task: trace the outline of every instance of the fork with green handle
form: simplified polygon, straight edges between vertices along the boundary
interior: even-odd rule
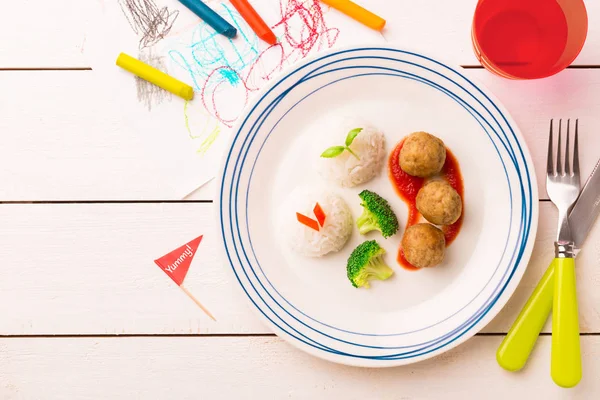
[[[518,371],[524,366],[547,319],[553,307],[555,284],[555,273],[559,262],[571,263],[559,267],[571,270],[574,266],[573,259],[561,259],[555,258],[548,268],[505,338],[496,352],[497,363],[505,369],[511,371]],[[579,351],[578,338],[560,342],[552,345],[562,347],[562,352],[557,355],[555,350],[552,356],[552,377],[557,384],[563,387],[573,387],[578,383],[582,375]],[[565,325],[577,327],[577,312],[576,303],[572,303],[575,295],[574,274],[568,282],[563,283],[565,293],[562,297],[564,318],[571,318]],[[578,337],[578,330],[567,333]],[[575,304],[575,310],[569,309],[565,312],[564,307],[571,307]],[[553,335],[556,333],[553,325]]]
[[[497,362],[505,369],[511,371],[518,371],[524,366],[547,319],[553,306],[554,288],[555,259],[550,265],[501,344],[496,354]],[[581,248],[600,211],[600,159],[586,182],[576,203],[569,215],[569,219],[573,228],[572,233],[576,248]]]

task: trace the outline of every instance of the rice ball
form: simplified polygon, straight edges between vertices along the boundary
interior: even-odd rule
[[[331,158],[320,158],[318,167],[319,171],[324,178],[330,181],[334,182],[342,187],[353,187],[369,181],[379,174],[382,168],[386,156],[385,147],[385,137],[383,133],[371,127],[364,127],[349,147],[358,157],[357,158],[346,150],[338,156]],[[345,136],[338,139],[339,144],[344,144]]]
[[[437,180],[428,183],[419,190],[416,199],[416,207],[426,220],[434,224],[441,225],[450,225],[457,221],[460,217],[462,212],[462,201],[458,193],[447,182]]]
[[[350,208],[344,200],[334,193],[301,188],[293,191],[284,205],[281,215],[282,222],[282,230],[291,249],[301,255],[311,257],[320,257],[332,252],[340,251],[349,239],[353,229],[353,218]],[[320,226],[318,231],[303,224],[298,221],[296,212],[317,221],[314,211],[317,202],[325,214],[324,226]]]
[[[419,268],[434,267],[442,262],[445,254],[445,238],[443,233],[439,228],[427,223],[420,223],[406,228],[401,244],[404,255],[407,261],[414,266]]]
[[[445,146],[442,140],[426,132],[421,131],[410,134],[405,140],[399,155],[399,164],[403,171],[410,175],[424,178],[432,176],[440,172],[445,162],[446,154]]]

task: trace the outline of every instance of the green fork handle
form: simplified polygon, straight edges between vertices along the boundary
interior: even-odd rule
[[[557,385],[567,388],[573,387],[578,384],[582,376],[577,297],[576,293],[575,262],[574,258],[555,258],[555,279],[553,309],[552,328],[551,377]]]
[[[496,358],[499,365],[503,368],[509,371],[518,371],[524,366],[547,319],[552,309],[553,304],[554,280],[556,259],[554,259],[543,276],[499,347],[496,354]]]

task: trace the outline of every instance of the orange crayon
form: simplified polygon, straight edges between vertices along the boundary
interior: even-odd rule
[[[232,4],[260,39],[271,45],[277,44],[277,40],[275,35],[269,27],[247,0],[230,0]]]

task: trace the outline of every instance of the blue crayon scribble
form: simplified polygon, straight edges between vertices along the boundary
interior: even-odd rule
[[[227,69],[220,69],[219,72],[223,78],[227,79],[232,85],[237,85],[235,84],[239,83],[239,79],[238,74],[231,70]]]
[[[226,38],[215,32],[213,28],[204,22],[197,25],[192,32],[190,40],[186,43],[179,43],[176,48],[168,51],[168,55],[174,63],[184,69],[189,75],[196,90],[209,90],[225,82],[233,86],[240,84],[240,75],[235,71],[241,71],[251,65],[258,57],[260,53],[258,46],[259,42],[258,38],[254,33],[244,22],[239,13],[226,4],[220,3],[220,9],[215,10],[234,25],[238,31],[238,38],[234,40]],[[218,77],[212,74],[215,70],[219,71]]]

